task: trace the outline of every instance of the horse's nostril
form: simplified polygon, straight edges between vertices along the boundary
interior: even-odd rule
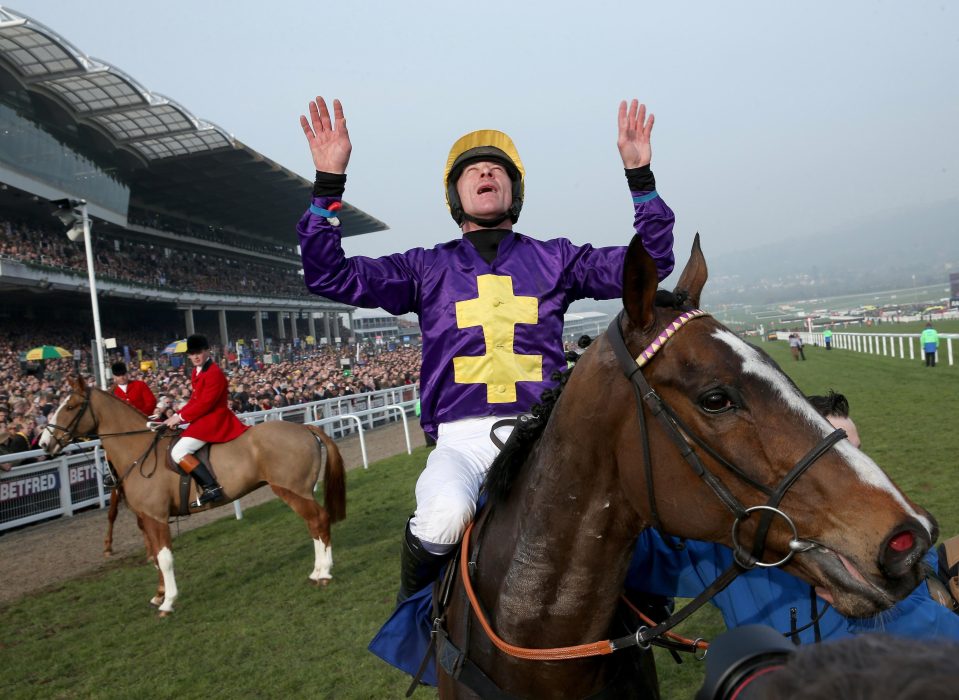
[[[897,552],[903,552],[911,549],[915,543],[915,537],[913,533],[909,531],[903,531],[898,534],[889,540],[888,544],[891,549]]]

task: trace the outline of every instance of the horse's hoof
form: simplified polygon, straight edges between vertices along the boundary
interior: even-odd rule
[[[316,587],[327,587],[332,579],[326,578],[321,579],[309,579],[311,583]]]
[[[106,558],[111,558],[113,554],[112,550],[105,550],[102,555]]]
[[[159,608],[163,601],[163,597],[154,597],[148,602],[151,606]]]
[[[157,617],[163,619],[161,618],[166,618],[171,616],[172,615],[172,611],[161,611],[163,610],[159,611]]]

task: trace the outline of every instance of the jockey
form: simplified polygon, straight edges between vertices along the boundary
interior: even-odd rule
[[[333,121],[323,98],[318,97],[301,120],[317,172],[312,204],[297,225],[306,283],[311,292],[340,302],[368,308],[380,307],[392,314],[418,313],[422,332],[421,422],[425,432],[438,440],[416,485],[416,508],[405,529],[398,603],[433,581],[473,517],[482,482],[497,452],[489,433],[497,421],[525,414],[551,384],[551,374],[566,367],[562,343],[563,315],[571,302],[584,298],[609,299],[621,296],[625,246],[601,248],[575,245],[566,239],[540,240],[513,231],[524,200],[525,170],[512,140],[502,132],[490,130],[471,132],[454,143],[447,160],[444,185],[447,206],[463,236],[428,250],[418,248],[381,258],[346,257],[341,247],[341,227],[335,213],[341,206],[351,145],[341,104],[335,100]],[[674,214],[657,194],[650,166],[653,117],[635,100],[620,105],[618,145],[634,207],[634,228],[657,267],[660,280],[671,272]]]
[[[176,428],[182,423],[190,423],[171,451],[171,457],[182,469],[196,480],[202,491],[193,505],[197,507],[224,498],[222,488],[204,464],[199,461],[194,453],[207,443],[224,443],[239,437],[247,428],[228,407],[228,386],[226,378],[219,366],[212,360],[207,339],[201,335],[191,335],[187,340],[186,353],[193,366],[190,376],[193,392],[189,401],[179,411],[163,422],[168,428]]]
[[[129,380],[127,367],[124,362],[116,362],[111,367],[114,383],[113,395],[117,397],[136,408],[147,416],[153,415],[157,402],[155,395],[146,383],[140,380]]]

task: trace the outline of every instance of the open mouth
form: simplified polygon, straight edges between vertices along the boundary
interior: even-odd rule
[[[831,604],[842,614],[857,617],[864,617],[873,615],[894,605],[897,600],[892,594],[882,589],[865,577],[851,561],[841,554],[823,545],[817,543],[815,547],[797,557],[797,564],[800,557],[806,569],[826,585],[814,587],[817,595]]]
[[[488,193],[494,193],[497,191],[495,187],[491,185],[483,185],[477,189],[477,194],[480,195]]]

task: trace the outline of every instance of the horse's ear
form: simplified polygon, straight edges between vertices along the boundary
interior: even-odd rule
[[[708,275],[708,271],[705,259],[701,250],[699,233],[697,232],[694,239],[690,256],[677,284],[676,291],[684,290],[688,293],[688,297],[693,307],[698,308],[700,303],[700,296]]]
[[[71,388],[75,391],[79,393],[85,393],[86,389],[86,385],[83,379],[78,374],[69,378],[69,384]]]
[[[655,321],[654,301],[658,283],[658,277],[655,263],[645,249],[639,235],[633,237],[626,254],[623,273],[623,303],[627,316],[634,325],[644,330],[650,329]]]

